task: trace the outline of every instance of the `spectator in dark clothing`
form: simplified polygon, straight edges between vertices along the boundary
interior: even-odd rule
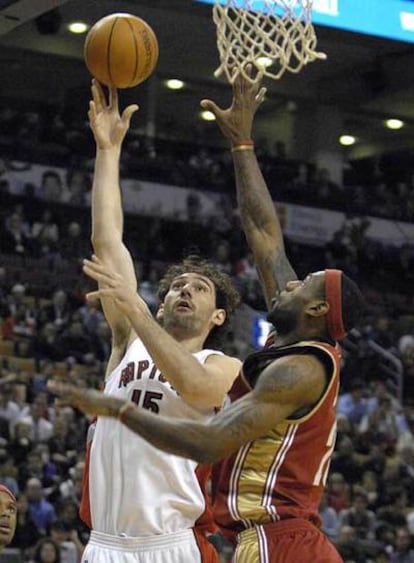
[[[411,535],[406,527],[401,527],[396,530],[395,543],[395,548],[389,559],[390,563],[414,563],[414,554],[413,543]]]
[[[29,513],[29,506],[27,496],[22,492],[17,499],[17,505],[18,509],[17,518],[17,523],[15,535],[10,547],[17,547],[23,550],[34,546],[41,536],[41,534],[32,520]]]

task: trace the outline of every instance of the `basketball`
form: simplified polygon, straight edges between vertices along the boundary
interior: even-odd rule
[[[120,89],[133,87],[145,81],[153,72],[158,60],[159,51],[157,38],[151,27],[142,19],[133,15],[124,13],[115,13],[102,18],[93,25],[86,36],[84,47],[84,57],[86,65],[91,74],[100,82],[108,86],[114,86]]]

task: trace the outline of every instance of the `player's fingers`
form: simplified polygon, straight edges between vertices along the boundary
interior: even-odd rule
[[[101,263],[97,263],[84,259],[83,262],[83,268],[88,270],[88,276],[90,272],[91,274],[100,276],[108,281],[112,281],[114,283],[122,278],[117,274],[108,269],[109,268]]]
[[[208,111],[210,111],[217,117],[218,114],[222,111],[212,100],[204,99],[200,101],[200,106],[204,109]]]
[[[260,105],[263,101],[267,92],[267,88],[266,87],[262,87],[258,93],[255,98],[257,105]]]
[[[96,106],[95,102],[91,100],[89,103],[89,108],[88,115],[89,121],[95,120],[96,118]]]
[[[106,99],[101,84],[95,79],[93,79],[92,84],[92,90],[93,98],[99,109],[105,106],[106,104]]]
[[[118,92],[116,87],[110,87],[109,92],[109,105],[110,109],[118,109]]]
[[[122,119],[125,123],[129,123],[130,120],[133,114],[139,110],[139,106],[137,104],[133,104],[133,105],[128,106],[124,111],[122,115]]]
[[[96,290],[98,291],[88,292],[85,297],[88,302],[91,302],[99,300],[101,298],[102,294],[101,295],[102,290]]]

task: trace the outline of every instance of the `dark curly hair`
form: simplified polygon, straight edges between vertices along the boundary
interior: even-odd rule
[[[162,303],[174,279],[185,273],[195,273],[200,274],[206,277],[214,284],[216,296],[216,307],[226,310],[226,318],[224,323],[220,326],[215,326],[211,331],[205,342],[205,347],[219,347],[223,342],[224,338],[228,331],[230,320],[234,312],[241,302],[240,296],[229,276],[221,271],[211,262],[202,258],[197,255],[190,255],[179,263],[171,265],[167,270],[159,283],[158,296]]]

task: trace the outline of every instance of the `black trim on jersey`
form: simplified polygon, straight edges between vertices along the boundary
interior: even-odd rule
[[[261,373],[265,368],[275,360],[279,358],[291,355],[313,355],[321,362],[325,370],[326,376],[326,383],[320,397],[311,405],[303,407],[288,417],[289,420],[299,419],[308,414],[320,400],[329,385],[334,373],[336,367],[329,352],[316,346],[317,342],[315,339],[315,345],[312,344],[301,346],[299,342],[285,347],[276,348],[272,347],[250,354],[243,363],[242,370],[242,375],[250,387],[254,388]],[[329,341],[321,341],[320,343],[332,345]]]

